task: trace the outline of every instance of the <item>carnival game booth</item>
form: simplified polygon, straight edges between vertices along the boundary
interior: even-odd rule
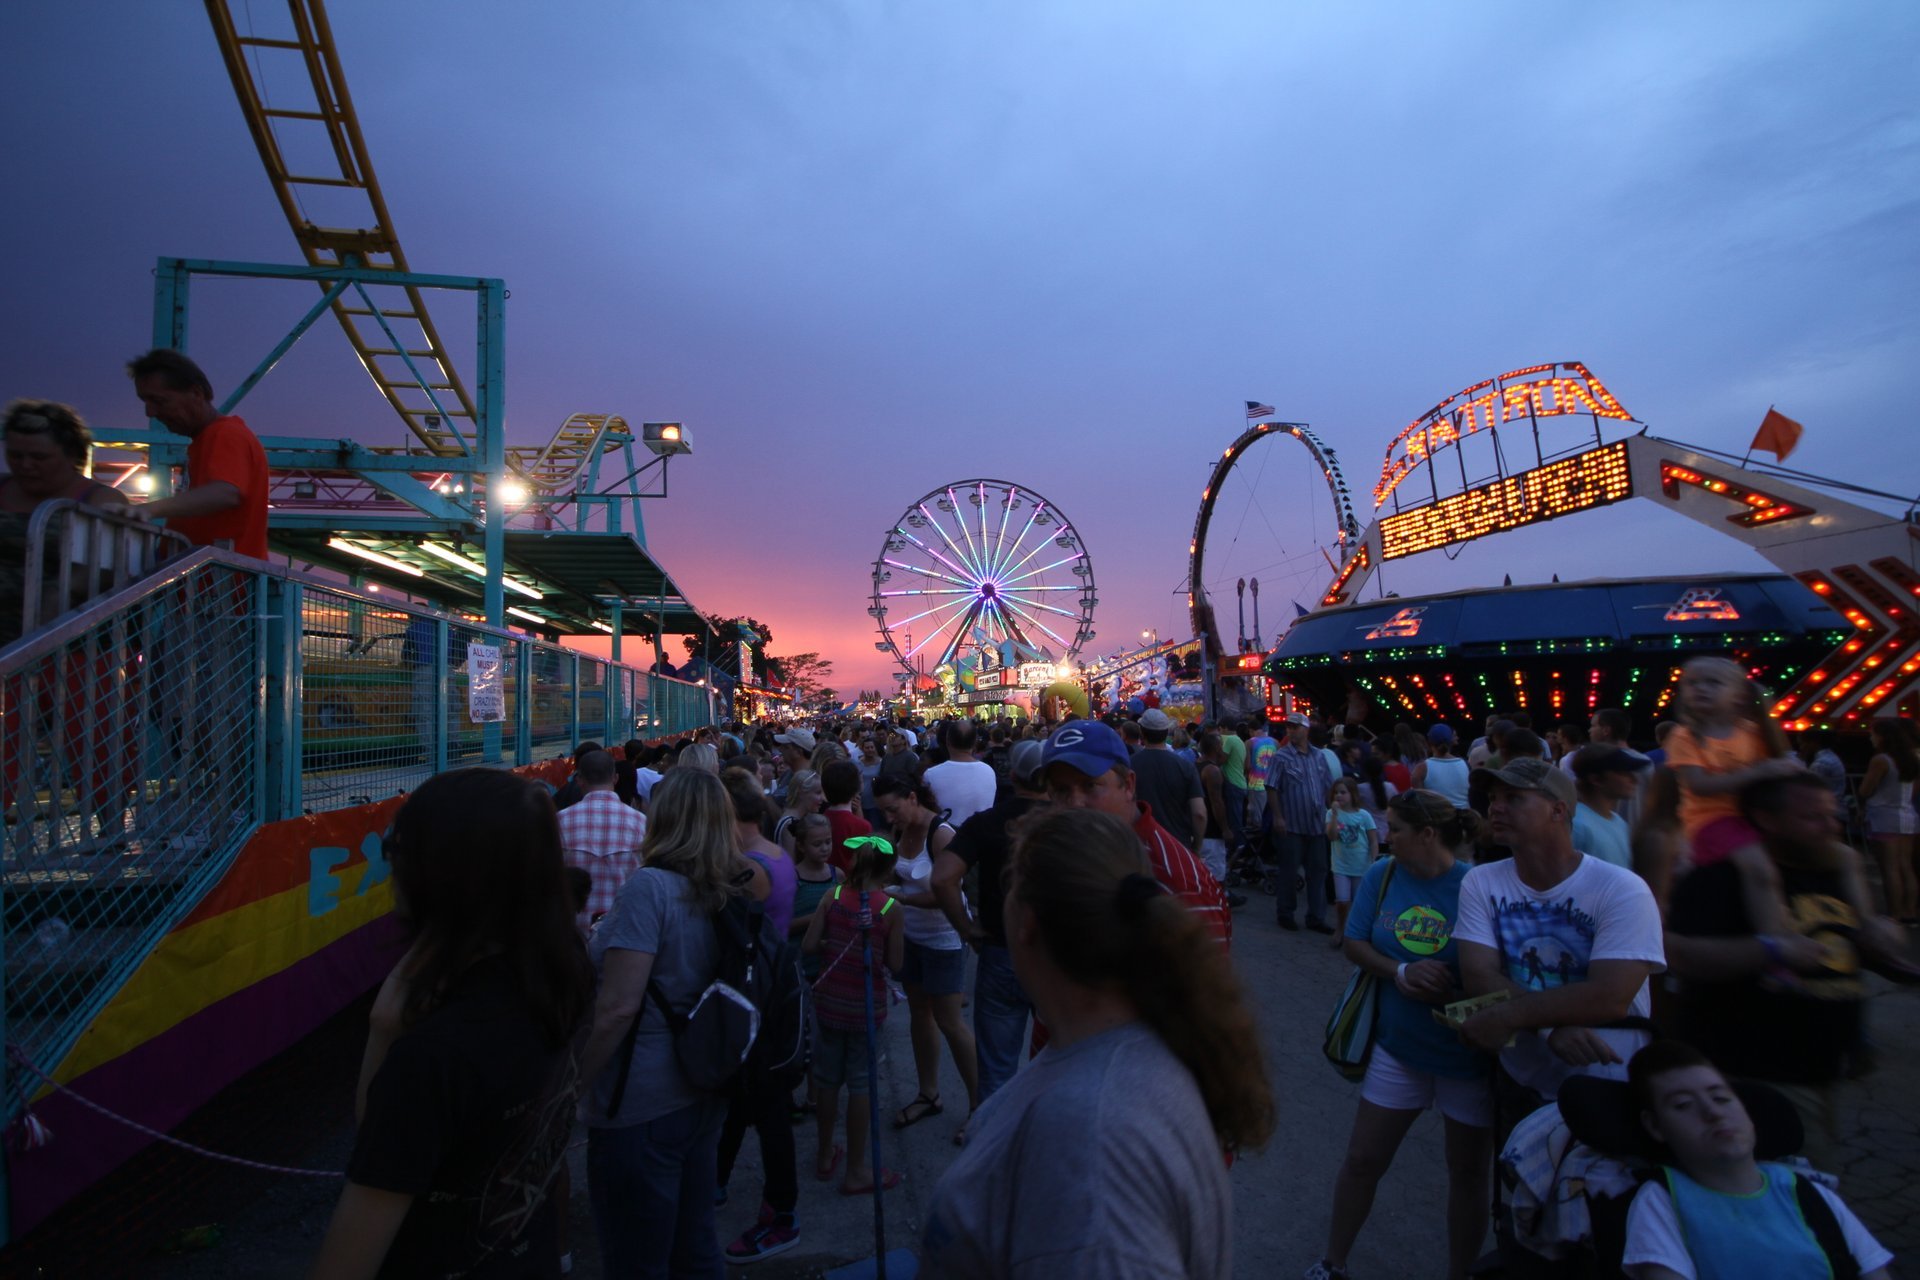
[[[1267,673],[1324,714],[1381,728],[1401,719],[1424,725],[1443,719],[1462,729],[1495,712],[1528,711],[1539,731],[1565,720],[1584,722],[1597,707],[1621,707],[1633,714],[1639,734],[1649,734],[1655,720],[1669,718],[1680,667],[1688,658],[1707,653],[1730,656],[1766,689],[1783,689],[1819,663],[1853,628],[1814,591],[1783,573],[1564,583],[1394,598],[1300,618],[1268,659]]]

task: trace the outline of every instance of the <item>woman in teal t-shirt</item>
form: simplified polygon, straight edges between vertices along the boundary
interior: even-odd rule
[[[1387,819],[1394,856],[1373,863],[1356,889],[1343,939],[1349,959],[1381,978],[1377,1028],[1347,1153],[1336,1180],[1326,1254],[1306,1275],[1314,1280],[1344,1277],[1348,1254],[1372,1206],[1376,1188],[1416,1117],[1436,1104],[1445,1120],[1448,1173],[1449,1277],[1462,1278],[1478,1254],[1488,1217],[1491,1157],[1490,1060],[1466,1046],[1431,1014],[1436,1008],[1463,997],[1453,932],[1466,865],[1456,862],[1451,850],[1472,837],[1478,818],[1433,791],[1413,790],[1390,799]]]

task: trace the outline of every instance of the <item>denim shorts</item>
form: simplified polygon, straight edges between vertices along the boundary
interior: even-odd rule
[[[905,943],[905,957],[900,977],[903,985],[918,986],[928,996],[947,996],[960,994],[964,991],[966,950],[964,946],[946,950],[932,948],[907,939]]]
[[[811,1067],[813,1079],[820,1088],[832,1090],[845,1085],[850,1093],[866,1094],[870,1086],[869,1062],[865,1029],[847,1030],[823,1025],[819,1027],[813,1048]]]

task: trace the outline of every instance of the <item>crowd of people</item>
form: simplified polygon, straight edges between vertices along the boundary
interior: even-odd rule
[[[1757,1159],[1740,1089],[1763,1087],[1796,1118],[1814,1168],[1833,1157],[1848,1081],[1870,1066],[1862,967],[1910,977],[1893,859],[1911,860],[1918,750],[1904,721],[1876,724],[1861,788],[1883,896],[1847,842],[1832,779],[1789,753],[1732,665],[1701,658],[1685,667],[1674,721],[1643,754],[1617,709],[1539,736],[1522,716],[1497,717],[1464,752],[1452,726],[1327,726],[1306,715],[1183,725],[1162,711],[1052,724],[899,717],[799,726],[719,726],[671,743],[580,744],[558,793],[478,769],[437,776],[407,800],[388,840],[397,898],[415,941],[379,995],[360,1085],[364,1113],[350,1178],[316,1275],[416,1274],[547,1275],[563,1270],[564,1149],[578,1117],[586,1125],[588,1198],[607,1275],[708,1276],[794,1248],[802,1237],[795,1129],[812,1121],[814,1178],[852,1197],[898,1187],[904,1174],[871,1160],[869,1039],[903,999],[917,1094],[881,1123],[905,1129],[956,1107],[953,1161],[925,1200],[924,1275],[1223,1275],[1231,1273],[1233,1160],[1274,1133],[1276,1083],[1232,958],[1236,908],[1271,893],[1279,929],[1325,933],[1378,994],[1350,1140],[1331,1190],[1324,1249],[1307,1276],[1343,1278],[1384,1174],[1422,1111],[1444,1118],[1448,1276],[1465,1276],[1492,1240],[1507,1275],[1598,1275],[1513,1205],[1495,1166],[1575,1081],[1623,1081],[1661,1174],[1638,1190],[1619,1251],[1635,1276],[1718,1275],[1753,1248],[1716,1235],[1743,1212],[1780,1256],[1851,1254],[1836,1274],[1876,1274],[1888,1258],[1831,1190],[1822,1191],[1843,1233],[1815,1236],[1792,1170]],[[816,1021],[806,1078],[752,1076],[717,1093],[690,1086],[675,1041],[718,962],[711,916],[732,899],[750,900],[800,957]],[[723,1244],[714,1213],[747,1132],[757,1134],[764,1173],[756,1224]],[[947,1058],[965,1099],[940,1091]]]
[[[954,1159],[928,1199],[921,1263],[927,1275],[1225,1275],[1231,1270],[1233,1161],[1275,1130],[1274,1083],[1231,957],[1236,911],[1271,896],[1277,929],[1323,935],[1374,999],[1350,1135],[1308,1280],[1343,1280],[1384,1175],[1423,1111],[1443,1117],[1448,1276],[1468,1275],[1491,1233],[1507,1275],[1573,1275],[1595,1262],[1510,1202],[1538,1189],[1495,1176],[1574,1081],[1617,1081],[1655,1176],[1634,1192],[1618,1260],[1633,1276],[1879,1274],[1890,1259],[1833,1191],[1757,1155],[1750,1106],[1783,1106],[1814,1169],[1838,1157],[1852,1080],[1874,1067],[1863,972],[1914,981],[1904,927],[1919,923],[1920,735],[1900,717],[1876,719],[1864,744],[1817,733],[1790,747],[1738,665],[1703,657],[1685,665],[1669,722],[1638,727],[1621,708],[1538,727],[1523,710],[1490,717],[1470,744],[1455,724],[1332,725],[1300,712],[1184,722],[1162,709],[1053,723],[907,715],[707,729],[674,742],[579,743],[558,790],[486,769],[441,773],[409,796],[385,842],[411,946],[377,995],[356,1096],[359,1138],[316,1275],[553,1275],[567,1269],[565,1150],[584,1122],[592,1221],[608,1275],[709,1276],[800,1243],[797,1124],[813,1123],[815,1179],[853,1197],[897,1188],[904,1175],[870,1158],[871,1040],[897,997],[905,1007],[916,1094],[884,1121],[901,1130],[953,1111]],[[127,370],[147,416],[187,439],[185,488],[141,504],[87,476],[91,435],[66,405],[20,400],[5,410],[0,537],[20,541],[35,510],[63,499],[167,524],[194,543],[265,556],[267,469],[259,442],[185,355],[155,349]],[[748,1073],[722,1091],[692,1085],[678,1044],[721,959],[715,914],[738,901],[791,947],[812,999],[812,1052],[805,1078]],[[749,1131],[762,1153],[761,1209],[753,1227],[723,1246],[714,1219]],[[0,582],[0,643],[26,589],[24,553]],[[413,666],[432,667],[430,628],[406,638]],[[424,742],[437,705],[415,680]],[[965,1097],[942,1094],[948,1064]]]

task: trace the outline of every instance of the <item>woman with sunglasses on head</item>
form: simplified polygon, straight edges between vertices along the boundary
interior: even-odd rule
[[[1040,812],[1018,837],[1003,917],[1015,971],[1051,1035],[1045,1049],[983,1104],[970,1124],[967,1146],[941,1179],[928,1206],[921,1267],[926,1277],[1224,1277],[1233,1274],[1231,1190],[1223,1151],[1260,1146],[1273,1131],[1274,1106],[1257,1031],[1226,955],[1196,916],[1157,883],[1138,837],[1124,821],[1096,810],[1058,808]]]
[[[566,1208],[546,1193],[563,1161],[580,1081],[571,1042],[591,999],[592,973],[575,928],[552,801],[545,787],[495,769],[468,768],[430,777],[404,802],[384,843],[397,910],[414,940],[377,995],[355,1100],[359,1131],[341,1198],[311,1275],[322,1280],[378,1276],[550,1277],[559,1274],[558,1223]]]
[[[1372,1207],[1377,1187],[1414,1121],[1428,1108],[1437,1106],[1444,1118],[1448,1176],[1448,1276],[1461,1280],[1478,1253],[1489,1215],[1492,1105],[1488,1058],[1467,1047],[1452,1030],[1434,1020],[1432,1010],[1463,997],[1453,932],[1466,865],[1456,860],[1453,849],[1472,839],[1479,818],[1436,791],[1416,789],[1391,797],[1386,808],[1393,856],[1374,862],[1355,889],[1343,941],[1348,959],[1380,978],[1374,1038],[1346,1155],[1335,1180],[1328,1244],[1323,1258],[1306,1271],[1307,1280],[1345,1280],[1348,1256]]]

